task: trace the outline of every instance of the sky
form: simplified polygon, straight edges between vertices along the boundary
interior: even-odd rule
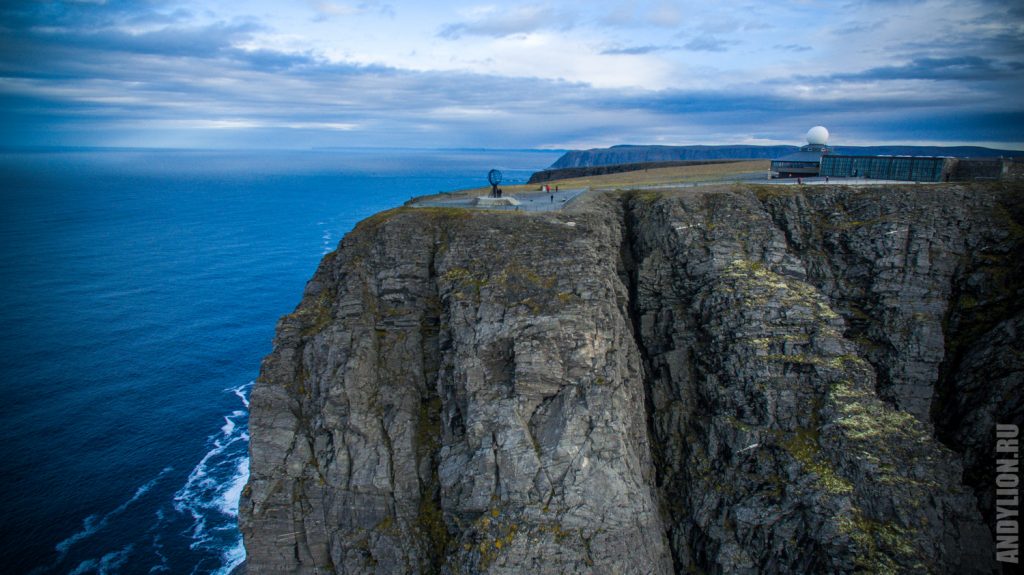
[[[87,146],[221,148],[438,147],[579,149],[620,144],[802,144],[806,129],[818,124],[829,127],[834,145],[902,144],[977,145],[1024,150],[1024,4],[1018,0],[780,0],[765,2],[699,0],[519,2],[364,0],[3,0],[0,13],[0,146]]]

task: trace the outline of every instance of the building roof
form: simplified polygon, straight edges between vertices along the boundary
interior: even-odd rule
[[[821,161],[822,153],[821,151],[799,151],[773,160],[773,161],[790,162],[814,162],[816,163]]]
[[[809,144],[801,147],[798,151],[776,159],[772,161],[779,162],[809,162],[820,163],[822,155],[831,152],[827,146],[819,144]]]

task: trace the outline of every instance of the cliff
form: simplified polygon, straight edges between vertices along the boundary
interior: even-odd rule
[[[773,146],[741,145],[709,146],[703,145],[683,146],[635,145],[619,145],[608,148],[568,151],[553,163],[549,169],[578,168],[633,163],[735,159],[774,159],[798,151],[799,147],[781,145]],[[972,146],[911,146],[889,145],[885,146],[836,146],[831,149],[838,154],[867,155],[905,155],[971,157],[1024,157],[1024,150],[1003,150]]]
[[[251,473],[239,514],[251,573],[821,573],[882,572],[993,573],[993,426],[1023,419],[1020,338],[1024,324],[1024,187],[1016,184],[878,187],[734,186],[584,198],[568,213],[530,214],[400,208],[363,221],[323,260],[295,312],[283,318],[251,398]]]

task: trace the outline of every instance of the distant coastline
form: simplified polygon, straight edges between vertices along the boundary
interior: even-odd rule
[[[798,151],[800,147],[785,145],[773,146],[739,145],[710,146],[706,145],[678,146],[643,145],[620,145],[611,147],[571,151],[567,152],[548,168],[553,169],[590,167],[631,163],[635,164],[657,162],[754,159],[772,159]],[[900,155],[968,157],[1024,157],[1024,150],[997,149],[978,146],[937,146],[884,145],[880,146],[832,146],[833,153],[852,155]]]

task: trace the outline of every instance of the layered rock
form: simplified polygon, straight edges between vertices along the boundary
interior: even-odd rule
[[[1020,343],[1020,190],[996,187],[798,188],[769,186],[590,198],[571,212],[533,215],[402,208],[364,221],[325,259],[295,312],[284,318],[251,399],[251,477],[240,508],[249,572],[430,573],[792,573],[873,571],[992,572],[992,543],[972,487],[986,504],[985,468],[993,424],[1021,420],[1020,365],[997,354]],[[996,391],[983,384],[987,373],[997,380]]]

